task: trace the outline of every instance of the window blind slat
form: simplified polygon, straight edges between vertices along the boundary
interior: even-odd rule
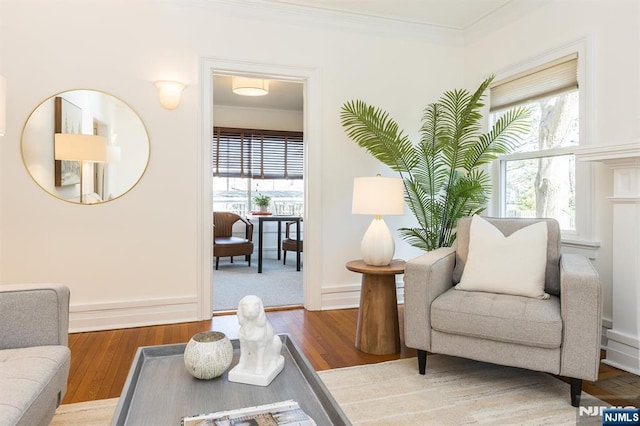
[[[523,102],[544,98],[553,95],[578,89],[578,80],[577,75],[578,57],[575,53],[545,64],[527,72],[519,74],[504,80],[496,82],[490,87],[490,110],[493,111],[510,107]]]
[[[215,176],[230,177],[246,177],[268,179],[302,179],[304,167],[303,154],[303,133],[297,132],[225,128],[214,127],[213,154],[213,172]]]

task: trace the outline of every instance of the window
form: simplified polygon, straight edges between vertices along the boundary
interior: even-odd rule
[[[271,213],[286,215],[303,215],[304,187],[303,173],[304,167],[304,157],[303,134],[298,132],[227,128],[215,127],[213,145],[213,173],[214,211],[230,211],[244,216],[252,212],[252,196],[258,193],[271,196]]]
[[[270,179],[302,179],[304,166],[303,159],[303,134],[299,132],[228,128],[215,127],[213,145],[213,176]]]
[[[493,123],[508,109],[515,106],[526,106],[531,112],[531,131],[513,153],[498,158],[499,204],[500,215],[504,217],[549,217],[557,219],[564,234],[576,234],[576,168],[574,152],[580,143],[580,94],[578,86],[578,54],[574,53],[497,82],[491,86],[490,119]]]

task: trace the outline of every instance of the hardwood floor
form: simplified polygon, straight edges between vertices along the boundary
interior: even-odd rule
[[[223,315],[206,321],[147,327],[69,334],[69,344],[72,354],[68,388],[63,404],[119,397],[137,348],[144,346],[187,342],[197,332],[211,330],[223,331],[230,339],[236,339],[239,326],[235,315]],[[416,356],[415,350],[402,346],[400,353],[382,356],[371,355],[358,351],[354,346],[357,318],[357,309],[309,312],[302,309],[267,311],[267,317],[276,333],[289,333],[317,371],[373,363]],[[613,405],[640,405],[640,382],[636,376],[602,364],[598,382],[584,382],[583,389]],[[400,330],[403,330],[403,311],[400,305]]]

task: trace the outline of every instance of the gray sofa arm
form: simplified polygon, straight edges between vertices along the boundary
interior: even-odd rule
[[[408,347],[428,351],[430,350],[430,308],[434,299],[453,286],[452,277],[455,261],[455,248],[441,248],[426,253],[414,259],[408,261],[405,268],[404,281],[404,328],[405,343]]]
[[[54,284],[11,284],[9,285],[0,285],[0,349],[6,349],[50,345],[61,345],[68,346],[69,308],[70,291],[66,286]]]
[[[597,380],[600,361],[600,349],[602,318],[602,291],[598,273],[585,256],[573,254],[562,254],[560,261],[560,285],[561,313],[563,321],[563,339],[560,375],[593,381]]]

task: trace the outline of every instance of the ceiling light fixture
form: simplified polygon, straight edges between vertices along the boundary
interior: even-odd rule
[[[269,94],[269,81],[267,80],[243,77],[238,77],[232,76],[232,90],[234,94],[245,96],[263,96]]]

